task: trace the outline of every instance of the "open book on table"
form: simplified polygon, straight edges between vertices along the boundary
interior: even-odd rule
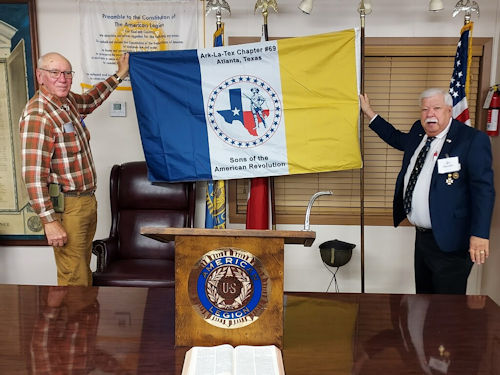
[[[182,371],[182,375],[284,375],[284,370],[281,352],[275,345],[265,346],[254,346],[242,345],[234,347],[228,344],[209,347],[192,347],[186,354]]]

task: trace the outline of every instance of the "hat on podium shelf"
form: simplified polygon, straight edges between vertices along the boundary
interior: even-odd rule
[[[344,265],[350,260],[352,255],[352,250],[357,246],[354,244],[342,241],[336,239],[334,240],[327,241],[319,245],[320,252],[321,256],[323,262],[328,265],[334,267],[339,267]]]

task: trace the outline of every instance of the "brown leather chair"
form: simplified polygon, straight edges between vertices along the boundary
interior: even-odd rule
[[[195,186],[193,182],[181,183],[151,183],[147,177],[147,167],[145,162],[129,162],[119,165],[114,165],[111,170],[110,181],[110,191],[112,220],[109,238],[93,241],[93,252],[97,257],[97,270],[93,274],[93,285],[102,286],[173,287],[175,282],[174,251],[174,245],[173,241],[165,243],[140,235],[141,228],[146,226],[163,227],[193,227],[194,223],[195,199]]]

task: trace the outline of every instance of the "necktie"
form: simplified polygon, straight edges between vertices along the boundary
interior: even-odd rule
[[[425,144],[418,154],[414,167],[410,175],[407,187],[405,193],[403,201],[406,214],[410,213],[412,206],[412,197],[416,182],[421,171],[427,154],[430,148],[431,143],[436,137],[428,137]]]

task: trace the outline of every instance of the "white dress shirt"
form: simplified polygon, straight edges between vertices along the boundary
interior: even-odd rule
[[[419,175],[413,192],[412,203],[412,208],[408,216],[409,221],[416,226],[424,228],[432,228],[430,215],[429,202],[429,193],[433,170],[446,138],[452,119],[446,127],[441,133],[440,132],[432,142],[421,171]],[[411,159],[404,177],[404,193],[406,190],[410,176],[415,164],[418,154],[425,144],[428,137],[426,134],[416,149]]]

